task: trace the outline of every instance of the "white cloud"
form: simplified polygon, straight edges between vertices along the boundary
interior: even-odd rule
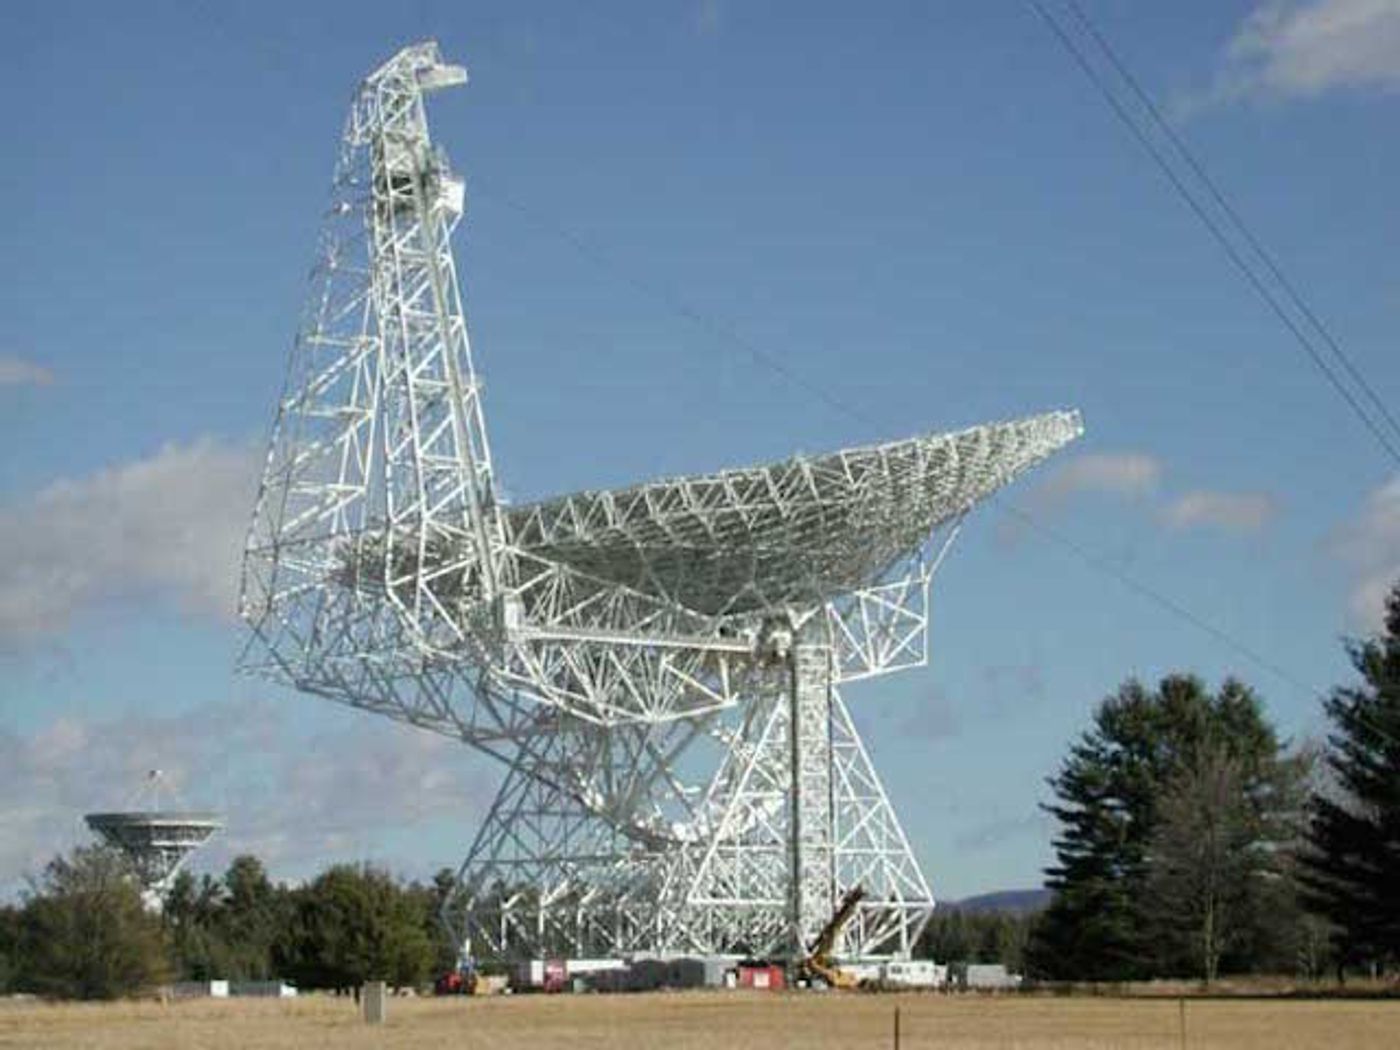
[[[0,386],[39,385],[50,385],[53,381],[53,374],[49,369],[10,355],[0,355]]]
[[[1150,455],[1134,452],[1114,453],[1086,453],[1059,461],[1042,482],[1030,491],[1026,508],[1035,516],[1048,515],[1061,509],[1071,497],[1080,493],[1099,493],[1139,500],[1156,490],[1162,473],[1161,463]],[[1027,529],[1026,523],[1008,516],[999,523],[997,530],[998,541],[1010,545],[1018,544]]]
[[[426,866],[466,852],[473,826],[494,792],[495,770],[455,739],[345,711],[346,726],[309,733],[294,730],[285,706],[265,701],[211,703],[161,717],[138,714],[100,721],[62,716],[28,736],[0,733],[0,899],[22,886],[25,875],[37,873],[52,856],[92,837],[81,822],[86,812],[145,804],[138,796],[148,770],[159,767],[172,788],[163,805],[221,810],[227,826],[201,857],[198,867],[216,871],[237,853],[252,852],[263,858],[275,875],[305,874],[333,861],[358,860],[386,837],[444,818],[461,820],[461,841],[452,841],[440,857],[371,857],[426,874]],[[286,703],[323,703],[293,698]]]
[[[1244,21],[1229,44],[1213,97],[1219,100],[1248,95],[1309,98],[1334,88],[1361,88],[1400,89],[1400,0],[1313,0],[1307,3],[1269,2],[1255,9]]]
[[[185,446],[168,445],[153,456],[77,479],[55,482],[30,498],[0,509],[0,645],[61,631],[78,612],[101,601],[155,594],[174,597],[189,608],[223,615],[234,611],[239,557],[253,498],[257,466],[252,450],[204,440]]]
[[[1238,533],[1258,533],[1276,516],[1278,508],[1276,500],[1267,494],[1218,492],[1205,490],[1196,490],[1187,493],[1172,501],[1163,511],[1162,517],[1172,528],[1185,529],[1200,527],[1212,527]]]
[[[458,860],[465,855],[477,815],[484,813],[495,792],[495,768],[483,757],[469,751],[461,741],[418,728],[392,724],[382,718],[365,715],[355,727],[321,735],[291,751],[282,762],[278,778],[283,804],[248,815],[246,829],[233,837],[264,858],[321,859],[341,843],[402,829],[446,817],[460,818],[463,838],[448,845],[448,853]],[[286,812],[288,799],[294,812]]]
[[[1037,810],[1030,813],[1016,816],[998,816],[983,820],[959,832],[955,839],[955,845],[961,849],[971,851],[985,850],[1000,846],[1011,840],[1032,835],[1043,838],[1053,823],[1050,816],[1041,811]]]
[[[1133,501],[1155,516],[1158,522],[1179,530],[1207,527],[1237,533],[1256,533],[1263,530],[1278,513],[1277,501],[1266,493],[1228,492],[1199,489],[1168,499],[1160,492],[1165,469],[1157,458],[1137,452],[1083,454],[1059,465],[1031,495],[1028,503],[1033,513],[1046,514],[1059,510],[1071,497],[1082,493],[1101,494]],[[1006,542],[1018,540],[1024,528],[1016,523],[1003,523],[998,534]]]
[[[1057,503],[1073,494],[1081,492],[1098,492],[1128,496],[1139,496],[1150,492],[1157,486],[1162,472],[1160,463],[1152,457],[1141,453],[1088,453],[1069,459],[1059,465],[1038,489],[1037,497],[1041,502]]]
[[[1350,611],[1358,625],[1367,631],[1378,631],[1384,622],[1384,598],[1400,578],[1400,475],[1369,494],[1358,516],[1335,533],[1330,544],[1332,552],[1351,572],[1349,603]]]

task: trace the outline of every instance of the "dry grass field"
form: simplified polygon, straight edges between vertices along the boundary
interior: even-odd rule
[[[1181,1048],[1179,1005],[1174,999],[951,997],[932,995],[695,993],[597,996],[526,996],[479,1000],[392,1000],[387,1024],[371,1028],[359,1021],[353,1001],[318,996],[289,1001],[191,1001],[166,1005],[150,1002],[103,1005],[0,1002],[0,1047],[66,1050],[303,1050],[309,1048],[408,1050],[481,1047],[493,1050],[577,1048],[664,1048],[668,1050],[737,1050],[784,1047],[824,1050],[892,1047],[894,1008],[901,1008],[902,1047],[956,1050],[1106,1048]],[[1400,1002],[1252,1000],[1188,1000],[1185,1046],[1242,1050],[1351,1050],[1400,1046]]]

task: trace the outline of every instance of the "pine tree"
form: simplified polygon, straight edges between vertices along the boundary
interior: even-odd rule
[[[20,910],[12,906],[0,905],[0,995],[6,995],[14,990],[18,975],[22,916]]]
[[[1312,849],[1304,859],[1303,872],[1307,903],[1334,924],[1337,953],[1341,963],[1392,967],[1400,963],[1400,587],[1398,583],[1387,598],[1384,631],[1379,637],[1349,645],[1349,655],[1363,682],[1356,686],[1336,688],[1324,705],[1333,730],[1328,738],[1327,766],[1335,780],[1335,792],[1319,792],[1313,799],[1309,838]]]
[[[1154,691],[1131,679],[1097,708],[1092,729],[1076,741],[1058,773],[1048,781],[1057,801],[1045,807],[1061,824],[1055,844],[1057,863],[1046,871],[1053,901],[1036,924],[1026,951],[1028,973],[1044,978],[1089,980],[1129,980],[1182,971],[1180,953],[1160,936],[1160,919],[1150,906],[1153,844],[1161,822],[1161,808],[1172,786],[1210,750],[1217,747],[1238,771],[1237,793],[1258,810],[1250,827],[1273,827],[1270,811],[1283,803],[1277,784],[1288,775],[1289,762],[1253,691],[1236,680],[1227,680],[1213,696],[1195,676],[1176,675],[1165,677]]]

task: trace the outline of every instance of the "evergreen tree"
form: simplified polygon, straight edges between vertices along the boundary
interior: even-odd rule
[[[999,962],[1010,972],[1023,975],[1025,968],[1025,954],[1030,930],[1037,917],[1036,913],[1028,914],[1003,914],[998,929],[998,940],[996,956],[986,961]]]
[[[225,915],[228,897],[223,881],[206,874],[197,880],[187,871],[180,871],[165,898],[162,917],[170,944],[176,973],[183,979],[194,980],[260,978],[268,975],[265,966],[251,970],[244,965],[250,956],[239,944],[230,942],[230,933]]]
[[[252,855],[240,855],[233,860],[223,879],[225,894],[217,911],[214,927],[229,953],[226,975],[236,979],[266,980],[276,976],[273,960],[273,946],[284,930],[290,909],[284,893],[272,884],[261,861]]]
[[[8,994],[15,989],[18,976],[21,923],[21,914],[19,909],[9,906],[0,906],[0,995]]]
[[[1362,680],[1360,685],[1336,688],[1324,704],[1333,732],[1328,736],[1327,766],[1335,781],[1336,792],[1321,792],[1313,797],[1309,839],[1312,848],[1304,859],[1302,876],[1308,903],[1333,924],[1337,952],[1341,963],[1392,967],[1400,963],[1400,587],[1398,583],[1387,597],[1384,629],[1381,636],[1349,646],[1349,655]]]
[[[1236,680],[1227,680],[1213,696],[1195,676],[1171,675],[1152,690],[1131,679],[1097,708],[1092,728],[1074,743],[1059,772],[1048,781],[1057,801],[1045,807],[1061,824],[1055,843],[1057,863],[1046,871],[1054,899],[1035,926],[1026,951],[1027,970],[1035,976],[1055,979],[1128,980],[1181,971],[1180,962],[1160,937],[1160,925],[1148,905],[1153,840],[1159,829],[1161,807],[1169,789],[1209,748],[1218,748],[1238,769],[1238,792],[1252,809],[1253,827],[1262,835],[1285,805],[1278,785],[1292,775],[1280,744],[1252,691]],[[1282,843],[1260,841],[1257,848],[1276,848]]]
[[[28,990],[66,998],[105,999],[131,994],[158,984],[169,976],[160,920],[145,911],[129,866],[121,855],[104,847],[76,849],[71,858],[55,858],[26,902],[21,919],[20,942],[21,984]]]
[[[1002,963],[1011,972],[1022,972],[1024,946],[1035,915],[1015,912],[968,912],[954,906],[940,908],[935,911],[914,949],[916,957],[932,959],[940,963]]]
[[[278,963],[303,988],[353,988],[370,979],[383,979],[396,986],[415,985],[428,979],[434,959],[433,946],[428,934],[423,898],[404,891],[387,872],[368,866],[337,865],[323,872],[314,882],[297,892],[288,935],[280,945]]]

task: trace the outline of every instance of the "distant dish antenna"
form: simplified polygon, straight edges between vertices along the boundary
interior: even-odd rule
[[[142,786],[122,811],[91,813],[84,817],[88,827],[108,845],[121,850],[132,862],[141,885],[143,902],[151,911],[159,911],[176,875],[188,856],[224,826],[219,814],[162,806],[163,791],[173,794],[160,769],[150,770]]]

